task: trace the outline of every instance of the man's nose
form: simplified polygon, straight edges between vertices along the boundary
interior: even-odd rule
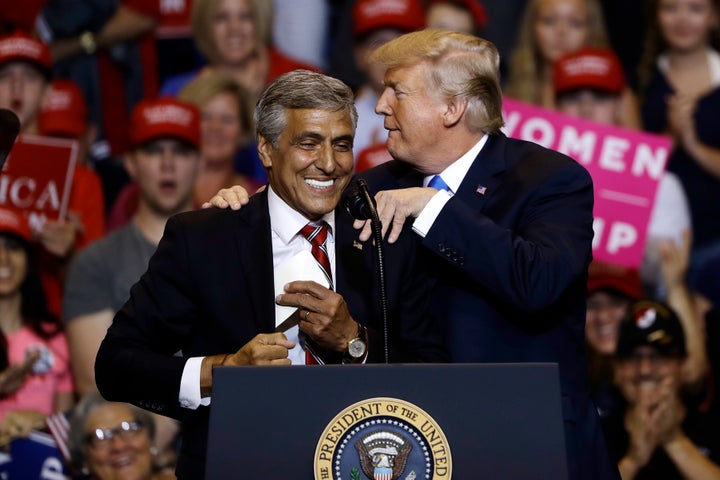
[[[386,115],[390,115],[390,110],[388,101],[388,97],[390,90],[387,88],[385,88],[379,98],[376,104],[375,111],[377,114]]]

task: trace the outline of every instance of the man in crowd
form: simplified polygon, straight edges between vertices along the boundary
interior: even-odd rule
[[[99,350],[96,362],[96,381],[105,398],[127,401],[163,414],[183,417],[183,443],[177,472],[179,478],[203,478],[213,366],[383,362],[384,345],[372,247],[359,244],[350,215],[337,206],[353,172],[352,144],[357,118],[352,91],[342,82],[320,74],[299,70],[280,77],[261,94],[255,113],[259,154],[269,177],[269,188],[256,196],[239,212],[210,209],[179,215],[170,219],[162,239],[145,275],[132,289],[130,299],[115,317]],[[446,359],[427,310],[429,284],[415,264],[415,238],[404,234],[392,245],[386,245],[385,267],[389,316],[393,319],[389,332],[389,361],[441,361]],[[325,284],[296,277],[284,285],[272,284],[289,263],[309,254],[312,267],[324,274]],[[283,317],[275,314],[275,303],[297,310],[298,328],[285,329]]]
[[[719,426],[716,414],[703,412],[685,401],[682,388],[682,369],[687,353],[683,328],[676,314],[668,305],[641,300],[630,307],[628,316],[621,325],[615,361],[615,381],[627,406],[603,421],[613,458],[617,461],[624,480],[641,479],[703,479],[720,478],[720,445],[717,434]]]

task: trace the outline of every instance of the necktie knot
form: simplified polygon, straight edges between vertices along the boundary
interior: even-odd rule
[[[327,223],[323,221],[316,224],[311,222],[307,224],[300,230],[300,234],[310,242],[313,247],[324,245],[326,242],[329,228]]]
[[[438,190],[445,190],[452,193],[451,189],[449,187],[445,182],[440,175],[434,175],[430,180],[428,184],[428,187],[430,187],[434,188]]]

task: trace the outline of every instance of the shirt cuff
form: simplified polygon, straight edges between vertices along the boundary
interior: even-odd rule
[[[193,357],[188,359],[184,367],[181,380],[179,395],[179,402],[182,407],[188,409],[195,410],[201,405],[205,406],[209,405],[211,401],[211,397],[207,397],[201,398],[200,387],[201,368],[204,357]]]
[[[415,220],[412,226],[414,232],[424,238],[426,236],[440,212],[447,202],[452,198],[452,194],[445,190],[439,190],[431,199]]]

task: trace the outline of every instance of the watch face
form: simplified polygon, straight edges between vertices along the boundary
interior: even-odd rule
[[[361,340],[356,338],[351,341],[348,346],[348,354],[354,358],[358,358],[365,354],[366,347],[365,343]]]

